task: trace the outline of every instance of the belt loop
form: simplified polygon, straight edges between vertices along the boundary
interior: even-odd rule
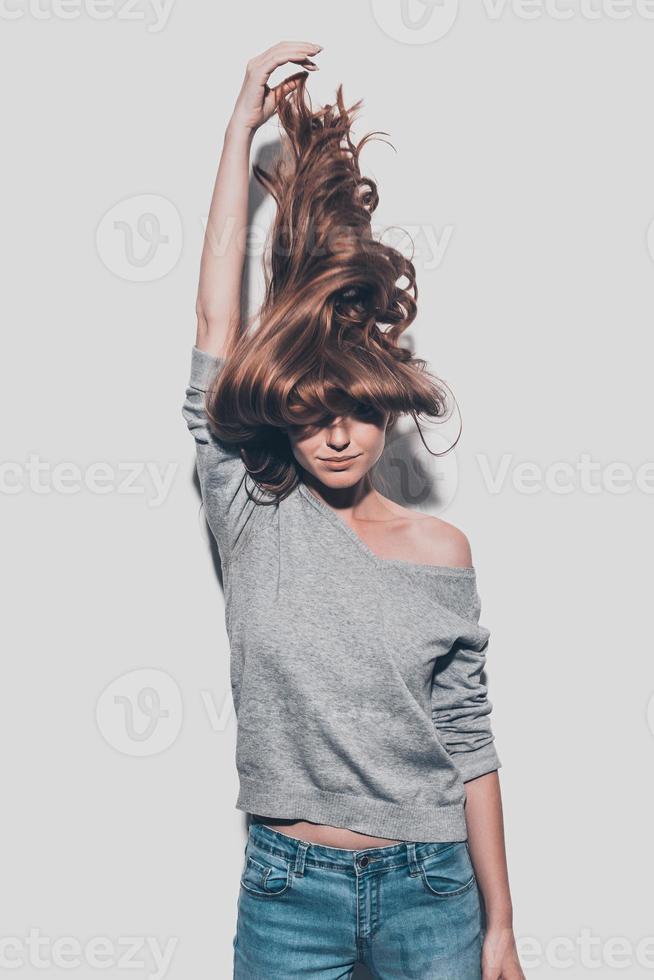
[[[416,842],[405,842],[406,844],[407,857],[409,868],[409,872],[412,877],[420,874],[420,868],[416,854]]]
[[[301,877],[304,873],[305,859],[307,851],[310,845],[308,842],[300,841],[297,849],[294,867],[294,874]]]

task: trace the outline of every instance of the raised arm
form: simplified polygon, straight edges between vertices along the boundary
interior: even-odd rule
[[[223,149],[214,188],[202,255],[197,302],[197,334],[191,357],[190,375],[182,408],[182,414],[195,440],[197,469],[206,519],[217,541],[223,563],[231,559],[253,525],[254,505],[247,487],[246,470],[238,448],[218,441],[209,424],[206,405],[207,394],[217,373],[222,370],[232,339],[241,329],[241,290],[247,230],[250,147],[255,130],[274,113],[283,98],[294,89],[303,72],[293,75],[274,88],[268,87],[268,80],[274,69],[288,62],[296,63],[311,71],[316,67],[310,57],[321,49],[316,44],[284,42],[275,46],[248,64],[244,81],[225,133]]]
[[[222,152],[212,197],[202,253],[196,310],[197,314],[196,346],[200,350],[217,357],[225,357],[233,334],[241,328],[241,292],[247,234],[249,161],[252,138],[258,127],[274,114],[279,103],[293,89],[305,71],[294,74],[273,88],[269,87],[268,80],[275,69],[287,63],[297,64],[307,71],[314,71],[317,67],[311,59],[322,49],[319,45],[306,42],[281,42],[249,62],[238,98],[225,132]]]

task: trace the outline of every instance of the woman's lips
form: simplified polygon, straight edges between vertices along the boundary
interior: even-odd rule
[[[358,454],[346,457],[335,457],[327,458],[323,457],[319,459],[332,468],[343,468],[358,458],[362,454]]]

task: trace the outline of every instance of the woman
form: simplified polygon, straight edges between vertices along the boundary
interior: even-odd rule
[[[370,216],[378,200],[374,183],[362,177],[350,128],[352,118],[338,90],[337,104],[313,112],[305,94],[320,46],[286,41],[251,61],[225,136],[201,262],[197,334],[183,413],[196,441],[198,471],[206,516],[219,548],[223,570],[233,698],[238,720],[236,758],[240,784],[237,806],[251,815],[241,882],[234,950],[235,978],[350,978],[355,961],[365,962],[375,977],[463,980],[522,977],[513,937],[496,754],[482,674],[489,632],[477,622],[480,609],[468,539],[449,523],[404,509],[372,488],[371,470],[383,452],[386,434],[400,415],[442,417],[445,401],[442,386],[397,340],[415,316],[415,269],[399,252],[372,239]],[[247,227],[249,156],[253,133],[276,112],[285,135],[284,153],[272,173],[254,172],[277,201],[264,301],[255,331],[242,325],[241,290]],[[289,62],[302,68],[273,89],[267,85],[272,71]]]

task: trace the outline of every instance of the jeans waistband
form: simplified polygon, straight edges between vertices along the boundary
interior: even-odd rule
[[[434,852],[448,848],[457,842],[417,842],[403,841],[396,844],[356,849],[347,849],[309,842],[277,831],[261,823],[250,823],[248,835],[248,845],[289,859],[297,873],[302,874],[305,864],[330,868],[336,870],[347,870],[359,874],[397,867],[408,866],[413,874],[420,874],[419,861]]]

